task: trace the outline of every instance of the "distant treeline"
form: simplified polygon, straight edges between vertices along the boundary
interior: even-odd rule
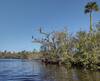
[[[6,51],[2,52],[0,50],[0,58],[4,59],[8,58],[6,59],[40,59],[42,54],[38,53],[40,52],[32,51],[33,52],[29,51],[24,51],[26,50],[19,52],[10,52],[9,50],[9,52],[5,50]]]

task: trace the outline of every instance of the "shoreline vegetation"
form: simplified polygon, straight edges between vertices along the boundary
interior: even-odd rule
[[[81,31],[76,32],[76,34],[74,35],[69,34],[66,30],[62,31],[59,32],[59,31],[54,32],[49,34],[45,32],[41,29],[40,30],[40,34],[44,34],[46,37],[43,39],[33,39],[33,43],[35,42],[40,43],[42,44],[40,52],[43,54],[42,62],[46,63],[44,64],[49,64],[66,65],[68,67],[72,67],[83,68],[91,70],[100,70],[100,21],[90,33],[90,31],[88,32],[80,30]],[[48,35],[50,36],[47,36]]]
[[[0,50],[0,59],[30,59],[28,60],[36,59],[40,59],[42,56],[43,55],[39,53],[41,52],[33,51],[25,51],[25,50],[18,52],[14,52],[6,51],[6,50],[2,52]]]
[[[99,22],[94,25],[96,26],[92,26],[92,12],[94,11],[98,11],[99,9],[97,4],[95,3],[97,2],[89,2],[85,7],[85,13],[89,13],[90,15],[90,31],[85,31],[81,30],[77,32],[73,35],[69,33],[68,32],[68,31],[65,27],[63,31],[60,31],[46,32],[41,28],[39,28],[39,33],[44,37],[39,39],[38,39],[33,36],[32,37],[32,42],[35,43],[41,43],[40,52],[34,52],[36,51],[30,52],[25,51],[19,52],[13,52],[13,53],[5,51],[4,52],[0,52],[0,58],[11,58],[28,59],[41,59],[42,62],[46,64],[54,64],[61,65],[61,64],[65,65],[69,67],[77,67],[84,68],[92,70],[100,70],[100,21],[97,21]]]

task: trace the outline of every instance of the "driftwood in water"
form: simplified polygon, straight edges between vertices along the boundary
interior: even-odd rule
[[[46,59],[42,59],[42,62],[46,64],[52,64],[57,65],[61,65],[61,61],[60,60],[54,61]]]

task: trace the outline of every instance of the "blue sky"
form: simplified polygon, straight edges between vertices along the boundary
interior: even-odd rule
[[[40,44],[33,44],[32,41],[31,36],[34,35],[35,37],[39,37],[39,35],[37,31],[36,31],[40,26],[43,27],[44,30],[49,32],[53,30],[63,30],[63,27],[67,27],[69,32],[72,33],[74,33],[82,28],[84,30],[89,30],[89,16],[85,14],[84,13],[84,6],[89,0],[0,0],[0,51],[6,50],[11,51],[16,51],[27,50],[29,51],[35,49],[33,48],[39,49]],[[93,20],[94,24],[98,21],[100,20],[100,12],[96,13],[93,13]],[[97,1],[97,2],[100,7],[100,0],[95,0],[93,1]]]

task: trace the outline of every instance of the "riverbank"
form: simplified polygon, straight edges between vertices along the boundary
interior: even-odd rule
[[[46,64],[47,65],[52,65],[65,66],[70,67],[83,68],[93,70],[100,70],[100,62],[96,63],[98,62],[94,63],[91,63],[91,60],[90,62],[87,60],[81,61],[81,62],[76,60],[74,57],[68,58],[66,59],[68,60],[61,60],[59,57],[59,59],[56,57],[50,58],[51,53],[50,55],[46,54],[44,56],[44,53],[38,52],[29,52],[25,51],[19,52],[11,52],[3,51],[5,52],[0,52],[0,59],[29,59],[27,60],[37,59],[41,60],[41,62]],[[85,62],[83,61],[87,61],[89,63],[84,64]]]
[[[84,66],[85,65],[81,63],[77,63],[73,61],[74,62],[63,62],[60,60],[54,60],[56,61],[45,58],[42,58],[44,59],[41,59],[41,63],[42,62],[47,65],[52,65],[65,66],[69,68],[78,68],[91,70],[95,70],[100,71],[100,62],[96,64],[88,63],[88,64]]]

